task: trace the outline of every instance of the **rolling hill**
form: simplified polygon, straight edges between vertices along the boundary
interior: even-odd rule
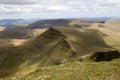
[[[49,77],[44,78],[50,80],[56,79],[61,80],[71,79],[75,78],[77,80],[81,79],[86,80],[86,76],[90,75],[90,77],[94,78],[93,80],[99,79],[107,80],[111,79],[114,77],[115,80],[119,80],[120,79],[118,75],[119,75],[119,59],[114,61],[108,62],[109,63],[105,62],[98,63],[89,61],[88,58],[93,54],[97,52],[104,51],[116,50],[120,51],[120,45],[119,31],[115,31],[118,30],[111,27],[113,26],[108,26],[107,23],[89,22],[82,21],[82,22],[75,20],[66,24],[70,24],[68,25],[64,24],[64,26],[62,26],[63,24],[59,25],[59,20],[57,27],[56,25],[52,27],[48,26],[47,29],[45,26],[45,29],[41,29],[41,25],[44,26],[47,22],[42,24],[38,27],[32,26],[33,27],[28,26],[26,29],[26,27],[18,28],[19,27],[10,28],[2,31],[8,31],[4,33],[11,32],[7,34],[5,38],[2,39],[6,39],[9,38],[16,39],[17,37],[17,40],[25,39],[27,41],[23,41],[22,44],[17,46],[11,45],[3,47],[0,48],[0,77],[4,79],[3,80],[8,78],[8,79],[12,80],[13,77],[6,77],[9,76],[15,76],[16,80],[22,79],[24,80],[33,79],[33,80],[38,78],[38,80],[45,77],[40,77],[44,75],[51,76]],[[16,36],[9,36],[9,35],[12,31],[15,35]],[[64,72],[67,71],[66,76],[65,75],[61,75],[62,73],[66,73]],[[77,73],[74,76],[74,73],[69,73],[72,71]],[[28,35],[29,33],[30,37],[23,37],[27,35]],[[113,70],[109,73],[108,74],[108,70]],[[117,25],[119,24],[114,23],[110,23],[112,24]],[[16,31],[19,35],[13,32]],[[100,68],[105,66],[105,69]],[[98,71],[98,74],[95,74],[96,71]],[[49,25],[54,25],[54,23],[52,24],[50,23]],[[93,76],[91,73],[91,76],[89,72],[93,73]],[[77,27],[73,26],[77,24]],[[24,34],[21,37],[20,34]],[[97,70],[94,70],[96,66]],[[88,72],[85,72],[87,68]],[[114,74],[116,70],[117,74]],[[57,72],[57,75],[53,74]],[[78,72],[81,75],[77,75]],[[79,72],[76,71],[76,67],[77,69]],[[82,26],[81,28],[80,26],[81,24]],[[83,74],[82,71],[79,70],[83,70]],[[63,77],[58,76],[60,75]],[[78,26],[79,23],[79,27]]]
[[[31,29],[38,28],[49,28],[54,26],[65,27],[76,27],[80,28],[83,27],[88,27],[92,24],[96,22],[92,21],[84,21],[73,19],[50,19],[46,20],[41,20],[30,24],[27,26]]]

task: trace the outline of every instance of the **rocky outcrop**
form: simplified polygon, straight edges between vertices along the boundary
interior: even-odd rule
[[[93,54],[90,58],[92,61],[100,62],[101,61],[110,61],[114,59],[120,58],[120,52],[116,50],[117,51],[113,51],[103,52],[97,52]]]

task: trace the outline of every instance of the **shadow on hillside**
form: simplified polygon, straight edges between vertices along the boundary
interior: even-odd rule
[[[0,32],[0,38],[3,39],[22,39],[31,38],[30,34],[29,36],[28,33],[28,29],[25,27],[9,27],[5,28],[5,30],[1,31]]]
[[[120,58],[120,52],[116,50],[115,51],[111,51],[103,52],[97,52],[91,55],[90,60],[97,62],[104,61],[112,61],[114,59]]]
[[[111,47],[105,42],[104,38],[108,36],[109,35],[107,35],[103,33],[98,30],[92,29],[94,30],[88,30],[90,29],[86,30],[82,33],[82,35],[80,39],[81,43],[79,44],[83,46],[81,46],[83,50],[84,53],[84,51],[90,53],[88,52],[93,52],[91,53],[98,51],[104,50],[106,47],[106,49]]]
[[[9,76],[15,74],[18,70],[19,72],[19,70],[18,66],[23,63],[22,57],[24,56],[21,52],[21,50],[17,47],[11,46],[7,46],[9,47],[4,47],[0,48],[0,77],[4,77]]]
[[[8,76],[12,76],[17,72],[20,70],[17,68],[13,69],[0,69],[0,78],[3,78]]]
[[[11,46],[5,47],[0,49],[0,68],[1,70],[5,70],[6,71],[2,71],[1,76],[1,78],[3,74],[4,75],[3,78],[5,75],[8,76],[10,75],[10,71],[9,70],[12,69],[18,69],[19,66],[24,63],[27,62],[25,66],[30,66],[34,64],[39,63],[39,64],[38,68],[39,67],[50,65],[57,64],[55,65],[60,64],[65,62],[69,59],[67,58],[71,58],[75,56],[75,52],[71,50],[71,47],[70,46],[65,39],[66,37],[58,31],[52,28],[50,29],[43,34],[38,36],[32,40],[31,40],[27,42],[23,45],[17,47]],[[11,75],[15,73],[14,71],[12,74],[11,72]],[[7,75],[7,71],[8,69],[8,74]]]
[[[69,35],[76,37],[77,42],[73,42],[76,46],[76,52],[71,49],[71,45],[69,45],[68,41],[65,39],[70,37],[65,37],[62,33],[52,28],[48,29],[46,32],[41,35],[38,36],[32,40],[29,41],[25,43],[25,44],[18,47],[11,46],[9,47],[2,48],[0,51],[0,69],[8,69],[8,73],[9,73],[9,69],[18,69],[19,66],[24,63],[26,62],[28,63],[24,66],[29,66],[34,64],[39,63],[38,67],[41,67],[51,65],[55,65],[67,62],[68,61],[72,61],[78,57],[80,57],[82,51],[85,52],[89,52],[91,48],[97,47],[104,48],[109,48],[109,47],[105,42],[103,38],[104,37],[108,36],[104,34],[97,30],[85,30],[84,32],[76,31],[73,30],[72,33],[70,30]],[[5,73],[3,72],[2,74],[7,74],[7,70]],[[10,73],[11,75],[17,72],[12,72],[14,73]],[[92,51],[94,50],[93,48]],[[78,55],[80,56],[75,56]],[[8,76],[10,75],[5,75]],[[3,77],[5,76],[0,76]]]
[[[105,34],[98,30],[94,29],[87,29],[77,30],[72,28],[70,29],[71,28],[67,29],[61,28],[61,33],[62,31],[65,35],[66,34],[67,37],[71,39],[68,39],[68,41],[70,44],[74,49],[79,56],[91,53],[94,53],[95,52],[104,50],[108,48],[109,50],[110,46],[105,42],[104,38],[108,36],[108,35]]]

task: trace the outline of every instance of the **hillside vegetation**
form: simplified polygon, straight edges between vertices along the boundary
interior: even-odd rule
[[[120,78],[118,75],[120,74],[120,66],[119,64],[120,60],[118,59],[108,62],[102,62],[98,63],[96,62],[92,62],[89,58],[91,55],[97,52],[115,50],[119,51],[120,49],[120,37],[119,32],[112,28],[107,25],[105,25],[109,23],[105,23],[87,22],[81,22],[73,21],[77,24],[79,24],[79,26],[75,27],[71,26],[65,27],[66,25],[64,27],[58,26],[51,27],[48,29],[39,29],[38,27],[33,29],[29,27],[19,28],[17,27],[8,29],[1,31],[2,36],[3,35],[5,30],[6,37],[5,35],[0,39],[8,39],[9,44],[11,44],[11,42],[15,44],[20,44],[16,46],[14,45],[4,46],[0,47],[0,77],[4,80],[16,78],[14,79],[19,80],[32,80],[40,80],[45,78],[45,80],[74,80],[92,80],[119,80]],[[74,25],[74,23],[69,22],[70,25]],[[11,39],[15,41],[12,42]],[[15,76],[13,77],[8,77],[10,76]],[[12,34],[11,36],[11,32],[13,32]],[[109,72],[107,71],[112,70]],[[10,37],[10,42],[9,40]]]
[[[14,80],[12,79],[17,80],[120,80],[120,59],[118,59],[108,62],[98,62],[100,63],[94,62],[71,62],[64,64],[60,65],[52,66],[41,68],[28,74],[19,76],[9,77],[2,79],[3,80]]]

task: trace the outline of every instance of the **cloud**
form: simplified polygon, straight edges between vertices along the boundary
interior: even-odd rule
[[[76,8],[76,11],[84,10],[85,12],[89,12],[102,13],[100,12],[105,13],[114,12],[118,11],[116,12],[120,11],[120,0],[97,0],[93,2],[92,0],[91,1],[89,0],[86,1],[86,0],[83,1],[83,0],[79,1],[76,2],[74,1],[69,1],[68,4],[72,6],[72,8],[73,6],[75,10]]]
[[[54,6],[50,5],[52,6],[46,5],[41,5],[35,4],[37,5],[21,5],[23,6],[17,5],[0,5],[0,13],[10,13],[14,14],[15,13],[37,13],[51,11],[68,11],[68,8],[66,6],[52,5]]]
[[[18,0],[0,0],[0,4],[8,4],[6,5],[11,4],[33,4],[37,2],[39,0],[22,0],[24,1]]]
[[[74,12],[81,13],[96,14],[100,15],[98,14],[109,14],[107,13],[112,14],[114,13],[119,14],[120,12],[120,0],[0,0],[0,14],[3,13],[1,14],[6,14],[10,13],[14,14],[19,13],[36,13],[53,12],[63,12],[76,13]]]
[[[120,11],[120,0],[98,0],[96,5],[99,10],[100,8],[101,12],[108,13],[117,13],[115,12],[119,13]]]
[[[49,0],[51,1],[47,0],[22,0],[24,1],[18,0],[0,0],[0,13],[4,13],[2,14],[7,13],[14,13],[12,14],[17,13],[39,13],[49,11],[54,11],[52,12],[61,11],[67,11],[68,9],[69,8],[64,5],[61,5],[61,2],[64,0]]]
[[[120,8],[120,0],[98,0],[97,2],[98,6],[110,8]]]
[[[64,6],[59,6],[55,5],[57,6],[51,6],[46,9],[49,11],[68,11],[69,10],[68,7]]]
[[[25,5],[26,3],[26,5],[37,4],[55,4],[60,2],[64,0],[0,0],[0,4],[11,5],[23,5],[21,4]]]
[[[0,5],[0,12],[8,14],[6,13],[22,13],[31,12],[32,10],[32,8],[31,7],[27,7],[26,5],[26,7],[24,6],[20,7],[22,6],[14,5],[10,5],[12,6],[6,5]]]

